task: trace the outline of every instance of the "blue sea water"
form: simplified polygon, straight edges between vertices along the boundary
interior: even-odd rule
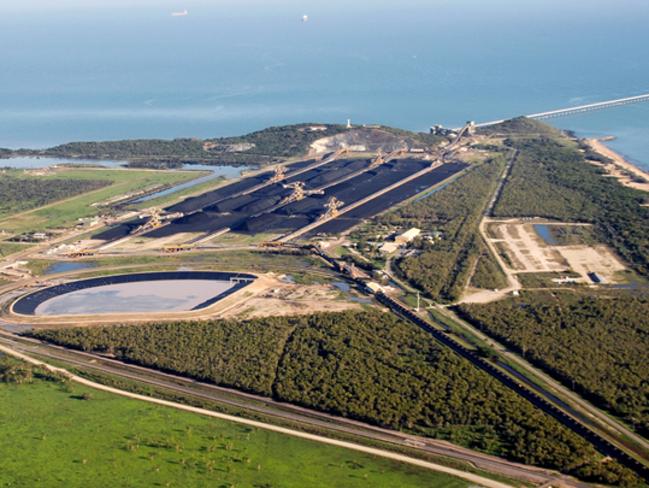
[[[3,48],[0,75],[0,147],[41,147],[74,140],[102,140],[124,138],[233,135],[277,124],[307,121],[379,123],[423,131],[436,122],[455,127],[470,119],[483,121],[649,92],[649,62],[645,52],[649,42],[649,3],[645,0],[490,0],[353,0],[218,0],[22,0],[3,7],[0,23],[0,44]],[[553,120],[557,125],[591,135],[616,135],[612,148],[649,167],[649,103],[645,104]],[[173,17],[170,12],[187,8],[189,16]]]

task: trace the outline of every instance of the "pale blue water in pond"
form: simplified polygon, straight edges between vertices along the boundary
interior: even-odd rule
[[[17,158],[0,159],[0,167],[7,167],[21,169],[32,169],[45,168],[60,165],[72,165],[99,166],[109,168],[118,168],[123,166],[127,163],[123,161],[100,160],[102,161],[90,160],[67,159],[44,157],[15,157]]]
[[[543,239],[546,244],[551,245],[557,245],[557,241],[551,231],[550,226],[543,224],[534,224],[533,227],[536,233]]]
[[[336,281],[332,283],[334,287],[343,292],[349,292],[351,287],[348,283],[341,281]]]
[[[4,47],[0,75],[0,147],[42,147],[69,141],[128,138],[232,135],[273,125],[305,121],[381,123],[423,131],[436,122],[456,127],[468,119],[482,121],[649,92],[649,62],[645,52],[649,42],[649,3],[645,0],[515,0],[360,0],[353,2],[338,0],[220,0],[138,0],[23,0],[4,4],[0,24],[0,45]],[[555,120],[555,124],[586,134],[619,136],[611,146],[636,161],[649,165],[649,103]],[[187,8],[189,16],[173,17],[170,12]]]
[[[60,261],[62,262],[57,262],[49,266],[45,269],[43,274],[47,275],[59,273],[70,272],[80,270],[93,268],[97,266],[97,263],[93,262],[70,262]]]
[[[54,297],[41,303],[35,310],[35,315],[86,314],[109,313],[132,313],[171,311],[188,311],[210,299],[219,295],[232,287],[232,283],[228,281],[206,280],[161,280],[146,282],[135,282],[106,285],[74,291]]]

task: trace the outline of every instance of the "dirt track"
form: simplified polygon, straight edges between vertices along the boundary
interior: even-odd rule
[[[76,383],[99,390],[129,398],[202,415],[220,419],[303,439],[353,450],[443,473],[460,478],[487,488],[513,488],[509,485],[477,475],[434,463],[384,450],[370,447],[346,441],[342,441],[256,421],[177,403],[128,392],[93,382],[72,374],[65,370],[34,359],[4,346],[0,346],[0,351],[35,365],[43,366],[50,370],[63,374]]]

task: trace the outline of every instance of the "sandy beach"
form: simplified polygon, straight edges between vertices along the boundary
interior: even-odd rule
[[[618,179],[620,183],[628,187],[643,191],[649,192],[649,173],[641,169],[629,162],[622,156],[614,151],[604,144],[603,139],[586,139],[586,143],[596,152],[612,160],[614,163],[607,164],[591,161],[591,163],[601,167],[607,172],[607,174]],[[637,182],[634,177],[637,177]]]

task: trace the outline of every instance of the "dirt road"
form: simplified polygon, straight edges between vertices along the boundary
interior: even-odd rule
[[[7,347],[0,345],[0,352],[16,357],[32,364],[45,367],[49,370],[65,375],[71,380],[79,384],[95,389],[129,398],[228,421],[312,441],[353,450],[443,473],[460,478],[487,488],[513,488],[510,485],[474,474],[404,455],[381,449],[374,448],[354,443],[312,434],[270,424],[216,412],[196,407],[128,392],[93,382],[81,377],[74,375],[63,369],[55,367]]]

